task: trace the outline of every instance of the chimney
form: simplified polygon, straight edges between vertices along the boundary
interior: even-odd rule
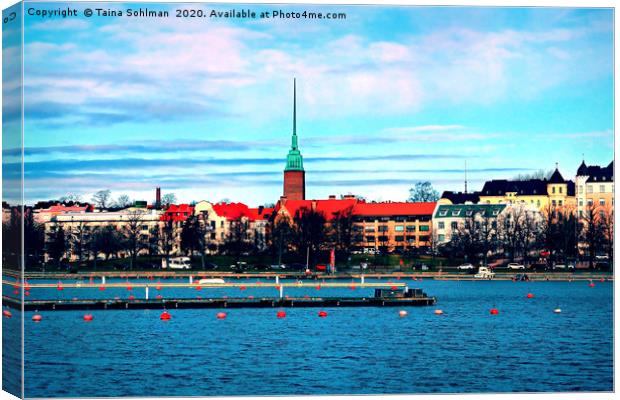
[[[155,209],[160,209],[161,207],[161,189],[160,187],[156,187],[156,196]]]
[[[334,200],[336,199],[336,195],[329,195],[329,200]]]
[[[258,213],[259,215],[262,214],[262,213],[264,209],[264,205],[263,207],[262,205],[258,207]]]

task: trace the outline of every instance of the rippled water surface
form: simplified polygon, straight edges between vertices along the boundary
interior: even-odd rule
[[[215,319],[216,310],[171,310],[172,321],[160,321],[158,310],[92,311],[95,319],[88,324],[82,320],[83,311],[41,312],[42,323],[31,322],[32,312],[26,312],[25,362],[25,396],[104,396],[338,394],[369,393],[613,391],[613,284],[597,282],[593,288],[584,282],[506,282],[426,281],[405,281],[412,287],[419,287],[438,299],[438,306],[406,308],[409,316],[399,319],[398,308],[327,308],[328,318],[318,318],[316,308],[286,309],[286,319],[276,319],[276,309],[229,309],[226,320]],[[271,296],[277,293],[274,288],[222,289],[164,289],[159,294],[172,297]],[[86,292],[82,289],[33,289],[29,298],[127,297],[129,291],[123,288]],[[291,296],[321,295],[370,296],[372,289],[286,289]],[[144,296],[144,288],[131,291],[137,297]],[[493,306],[501,312],[494,317],[488,313]],[[433,314],[436,307],[445,311],[443,317]],[[563,310],[559,315],[552,312],[558,305]],[[536,296],[532,299],[525,298],[528,291]]]

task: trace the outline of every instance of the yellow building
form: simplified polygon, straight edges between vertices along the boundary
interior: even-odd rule
[[[498,180],[487,181],[482,189],[479,193],[479,204],[526,204],[537,207],[542,210],[546,209],[560,207],[574,207],[576,203],[575,196],[575,185],[573,181],[565,180],[557,168],[549,179],[532,179],[520,181]]]
[[[595,165],[587,166],[584,160],[577,171],[575,182],[576,182],[576,191],[577,209],[580,217],[583,217],[586,213],[585,211],[590,207],[594,208],[598,211],[602,211],[605,213],[613,213],[614,192],[613,171],[613,160],[607,167],[593,166]]]

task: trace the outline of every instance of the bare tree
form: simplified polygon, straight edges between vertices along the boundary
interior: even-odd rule
[[[603,247],[602,245],[604,241],[604,232],[601,214],[597,207],[593,205],[589,205],[585,209],[583,216],[582,215],[581,237],[587,248],[589,266],[592,270],[594,267],[594,261],[599,250]]]
[[[116,201],[115,206],[119,208],[124,208],[128,207],[132,205],[132,202],[128,195],[123,194],[119,196]]]
[[[111,204],[111,191],[109,190],[102,190],[97,192],[93,195],[91,199],[94,204],[95,204],[97,208],[102,209],[107,209]]]
[[[133,269],[138,253],[146,246],[141,236],[141,228],[144,216],[144,210],[134,210],[127,213],[127,217],[123,225],[122,230],[124,238],[124,247],[130,255],[130,269]]]
[[[164,194],[161,198],[161,205],[165,208],[169,207],[171,204],[175,204],[177,202],[177,198],[175,194],[173,193],[166,193],[168,194]]]
[[[166,266],[169,266],[169,262],[170,256],[174,250],[176,242],[177,243],[179,227],[178,223],[171,218],[167,218],[169,219],[165,219],[161,225],[161,231],[159,235],[160,247],[164,254],[166,262]]]

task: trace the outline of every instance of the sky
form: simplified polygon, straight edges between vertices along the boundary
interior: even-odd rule
[[[115,197],[125,193],[133,199],[153,201],[156,185],[165,193],[175,193],[180,202],[238,200],[252,206],[276,202],[282,193],[282,175],[291,141],[293,78],[297,79],[297,130],[305,167],[307,198],[353,193],[377,201],[403,201],[417,181],[430,181],[437,190],[463,190],[465,162],[470,190],[480,190],[485,180],[505,179],[542,169],[551,171],[557,163],[564,178],[572,180],[583,157],[587,164],[606,165],[613,159],[613,11],[609,9],[448,7],[308,6],[186,6],[205,10],[302,11],[345,12],[346,20],[174,18],[175,10],[184,5],[148,5],[149,10],[170,10],[170,18],[82,17],[82,9],[102,6],[85,3],[29,3],[37,9],[78,8],[79,18],[24,17],[24,148],[26,204],[74,193],[87,200],[98,190],[110,189]],[[18,163],[19,149],[3,146],[3,163]],[[130,3],[115,3],[109,8],[123,10],[140,8]],[[4,41],[4,58],[13,50]]]

